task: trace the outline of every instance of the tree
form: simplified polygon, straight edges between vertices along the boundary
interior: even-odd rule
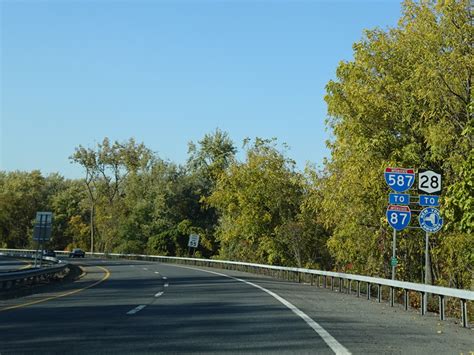
[[[328,244],[339,268],[351,263],[357,271],[389,276],[390,230],[384,218],[387,191],[382,178],[383,169],[388,166],[427,167],[443,171],[446,194],[443,198],[442,212],[453,218],[443,231],[449,233],[471,219],[472,209],[468,203],[454,201],[470,201],[473,192],[461,187],[466,180],[462,176],[463,169],[469,169],[469,157],[473,150],[473,118],[470,110],[472,99],[471,83],[474,66],[472,16],[468,0],[452,1],[425,1],[418,3],[406,1],[403,8],[403,14],[397,28],[384,31],[378,29],[366,31],[364,38],[354,45],[354,61],[341,62],[337,70],[337,80],[328,82],[326,99],[330,116],[327,122],[336,137],[329,144],[332,159],[325,165],[323,196],[320,207],[325,225],[333,231]],[[421,235],[412,231],[400,233],[399,254],[402,258],[401,277],[410,280],[418,280],[421,266],[419,255],[422,249]],[[433,246],[434,253],[447,246],[436,241]]]
[[[45,186],[45,179],[37,169],[30,173],[22,172],[0,173],[0,244],[8,248],[24,248],[32,245],[32,231],[33,223],[37,211],[47,210],[47,198]]]
[[[94,252],[94,234],[95,228],[94,221],[97,217],[100,221],[99,229],[100,233],[100,245],[103,250],[108,250],[113,248],[113,240],[116,235],[117,222],[122,208],[120,199],[122,191],[122,186],[124,182],[129,174],[135,174],[140,171],[148,168],[153,156],[152,152],[142,144],[136,144],[133,139],[122,143],[116,141],[111,145],[108,138],[104,138],[103,142],[98,144],[96,150],[79,146],[70,158],[74,162],[83,166],[86,172],[85,183],[90,201],[91,206],[90,211],[91,252]],[[96,205],[100,202],[101,208],[95,211]]]
[[[298,213],[302,197],[301,176],[295,172],[295,163],[276,148],[274,140],[268,140],[257,138],[253,144],[249,146],[249,141],[245,141],[246,153],[246,159],[244,163],[234,162],[225,173],[220,176],[215,190],[208,200],[209,204],[218,210],[220,217],[217,236],[221,243],[220,256],[224,258],[260,262],[290,264],[294,262],[293,255],[287,253],[287,242],[282,242],[289,234],[289,223],[286,228],[282,226],[295,218]]]
[[[216,129],[213,133],[205,135],[203,139],[199,141],[197,145],[192,142],[189,143],[188,148],[188,152],[189,156],[188,161],[188,166],[192,172],[201,172],[210,182],[214,184],[222,173],[225,171],[235,158],[236,148],[226,132]]]

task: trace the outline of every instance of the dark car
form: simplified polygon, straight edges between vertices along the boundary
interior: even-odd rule
[[[80,257],[84,258],[85,257],[85,253],[82,249],[76,248],[69,253],[69,257],[71,258]]]
[[[56,257],[56,254],[54,250],[44,250],[43,252],[43,256],[52,257]]]

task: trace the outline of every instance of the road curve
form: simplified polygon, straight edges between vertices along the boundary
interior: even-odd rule
[[[242,353],[307,353],[330,354],[347,352],[356,353],[467,353],[474,350],[473,331],[447,322],[439,322],[433,317],[422,317],[414,313],[327,290],[234,271],[202,268],[194,268],[151,262],[86,259],[73,262],[82,264],[86,273],[76,282],[21,299],[0,301],[0,354],[43,353]],[[309,322],[314,322],[342,347],[334,349]]]

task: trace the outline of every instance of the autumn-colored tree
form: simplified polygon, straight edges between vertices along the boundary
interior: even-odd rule
[[[324,214],[324,223],[334,231],[328,245],[340,269],[350,262],[358,272],[389,276],[388,262],[391,250],[391,230],[384,219],[388,190],[383,181],[383,168],[390,166],[430,168],[443,172],[444,186],[441,210],[449,220],[444,230],[433,237],[432,249],[434,254],[446,254],[446,242],[453,233],[469,241],[465,249],[458,251],[472,257],[474,244],[472,232],[472,174],[473,135],[472,98],[472,75],[474,68],[472,15],[469,0],[406,2],[403,6],[403,14],[396,28],[385,31],[378,29],[366,31],[364,38],[354,45],[354,60],[340,63],[337,69],[337,79],[327,84],[328,123],[335,137],[329,144],[332,159],[326,164],[323,193],[320,209]],[[402,260],[399,270],[400,278],[419,282],[422,268],[423,239],[421,233],[411,230],[400,234],[398,254]],[[451,267],[437,259],[438,264],[434,265],[435,276],[441,280]],[[472,265],[455,266],[464,270],[462,287],[470,283],[468,272]]]

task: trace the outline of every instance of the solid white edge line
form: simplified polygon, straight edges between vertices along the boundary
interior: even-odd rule
[[[270,295],[276,299],[305,321],[323,340],[334,352],[335,354],[342,355],[351,355],[350,351],[341,344],[333,337],[320,325],[312,319],[305,313],[288,301],[277,294],[263,287],[251,282],[238,278],[228,275],[216,272],[190,267],[178,265],[173,265],[173,266],[196,270],[213,274],[229,278],[249,285],[257,288],[265,292]]]
[[[127,315],[131,315],[135,314],[140,311],[146,307],[146,305],[140,305],[138,306],[126,313]]]

